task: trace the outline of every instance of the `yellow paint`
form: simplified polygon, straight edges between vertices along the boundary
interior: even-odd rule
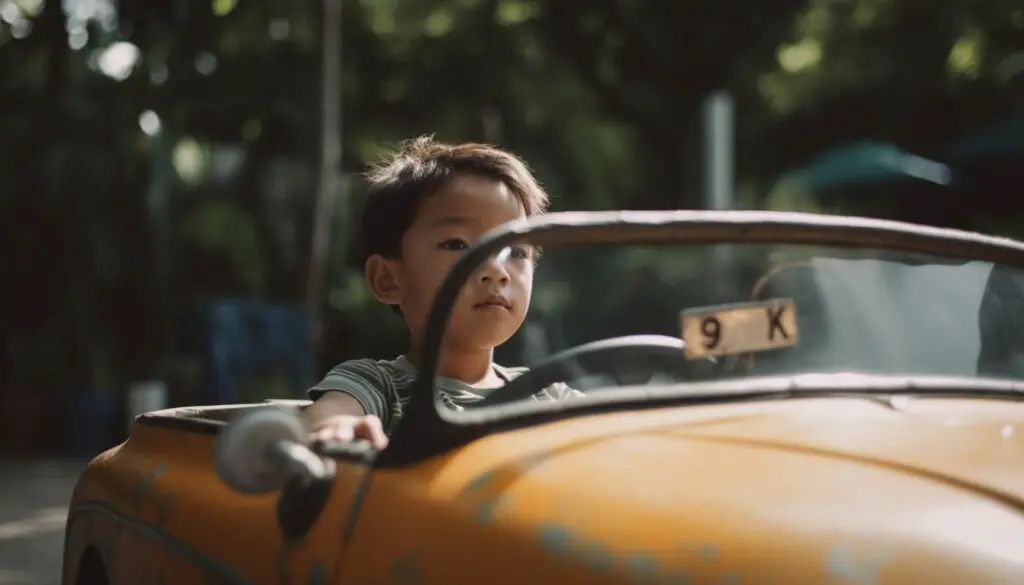
[[[210,471],[211,438],[137,426],[129,442],[95,460],[76,490],[75,502],[98,501],[156,527],[254,583],[310,582],[425,585],[459,583],[675,583],[741,585],[766,583],[879,585],[915,583],[974,584],[1024,581],[1024,402],[940,399],[902,401],[896,410],[864,398],[821,398],[652,410],[590,416],[494,435],[419,465],[376,471],[349,542],[344,541],[344,528],[361,470],[343,465],[327,510],[308,537],[284,555],[274,516],[275,497],[244,497],[231,493]],[[70,558],[77,559],[88,540],[113,553],[111,572],[129,582],[212,583],[206,572],[91,511],[71,527]],[[145,488],[136,511],[132,491],[163,464],[165,470]],[[64,576],[73,577],[74,561]]]
[[[211,455],[213,437],[136,425],[128,442],[94,459],[75,489],[71,512],[80,504],[98,503],[157,529],[191,549],[255,583],[281,584],[282,567],[293,583],[305,583],[310,569],[321,564],[331,568],[340,550],[341,528],[359,478],[366,469],[340,464],[336,485],[324,514],[304,541],[287,548],[277,528],[276,496],[239,496],[222,483],[212,470]],[[107,557],[112,573],[127,576],[123,582],[152,582],[146,575],[161,574],[167,583],[221,583],[178,554],[168,553],[152,539],[138,536],[132,529],[116,528],[108,516],[88,508],[70,527],[68,558],[77,559],[88,544],[118,552]],[[148,486],[146,482],[161,465],[165,469]],[[67,578],[76,569],[74,562],[65,568]]]

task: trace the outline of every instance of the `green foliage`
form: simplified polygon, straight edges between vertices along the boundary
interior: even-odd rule
[[[182,237],[186,243],[194,245],[200,253],[220,258],[223,266],[234,274],[227,275],[228,279],[237,283],[237,290],[216,292],[245,296],[258,296],[265,290],[267,277],[265,261],[261,252],[261,245],[252,220],[236,206],[227,201],[212,200],[201,203],[184,216],[182,223]]]
[[[712,89],[727,88],[736,96],[739,109],[738,160],[744,205],[823,212],[819,200],[784,182],[768,192],[776,177],[835,143],[859,139],[886,140],[927,156],[967,130],[1019,107],[1024,13],[1013,1],[906,3],[889,0],[698,0],[687,2],[595,0],[342,0],[343,171],[354,174],[379,155],[381,146],[422,132],[445,139],[494,141],[525,156],[552,194],[555,209],[671,208],[700,205],[700,102]],[[207,295],[259,296],[302,303],[307,273],[320,120],[321,3],[288,1],[120,2],[117,28],[107,14],[69,20],[56,1],[18,0],[0,22],[0,87],[6,108],[0,135],[0,243],[11,262],[0,263],[0,281],[25,283],[0,293],[0,301],[13,312],[6,345],[23,348],[0,362],[40,361],[46,347],[68,347],[70,372],[99,360],[157,370],[169,351],[177,314]],[[359,209],[358,188],[346,189],[334,204],[323,359],[391,352],[402,345],[401,322],[372,300],[348,256],[354,214]],[[638,280],[681,263],[650,267],[634,257],[623,264],[566,265],[565,270],[590,270],[597,282],[612,282],[619,270],[636,270]],[[538,305],[552,313],[567,301],[558,289],[538,290]],[[144,136],[137,120],[147,110],[159,118],[159,141]],[[573,301],[574,311],[604,311],[600,296]],[[222,158],[211,145],[241,146],[239,164]]]

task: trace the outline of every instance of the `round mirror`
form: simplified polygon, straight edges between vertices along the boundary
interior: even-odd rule
[[[245,413],[227,425],[219,434],[214,444],[213,461],[217,475],[232,489],[245,494],[263,494],[281,489],[288,480],[290,471],[286,461],[274,455],[274,448],[283,443],[305,444],[308,440],[308,431],[297,413],[277,407],[264,407]]]

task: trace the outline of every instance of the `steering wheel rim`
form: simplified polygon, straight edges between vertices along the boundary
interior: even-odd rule
[[[474,403],[473,408],[490,407],[528,399],[550,385],[570,379],[581,373],[600,371],[609,372],[608,365],[614,363],[613,358],[651,359],[685,360],[683,352],[684,342],[678,338],[661,335],[633,335],[604,339],[572,347],[550,356],[481,400]]]

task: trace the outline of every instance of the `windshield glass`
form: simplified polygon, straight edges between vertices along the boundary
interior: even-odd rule
[[[585,395],[625,386],[693,382],[796,374],[850,372],[868,374],[1024,378],[1024,275],[1010,267],[929,256],[860,249],[775,245],[579,245],[545,248],[541,254],[526,243],[507,248],[483,265],[464,286],[446,333],[445,348],[464,348],[513,335],[494,352],[499,377],[515,381],[523,366],[541,370],[530,395],[516,395],[515,401],[547,397],[546,388],[567,386]],[[658,336],[626,340],[551,361],[560,352],[601,340],[635,335]],[[506,390],[479,388],[469,393],[487,397]],[[458,410],[473,400],[446,402]]]

